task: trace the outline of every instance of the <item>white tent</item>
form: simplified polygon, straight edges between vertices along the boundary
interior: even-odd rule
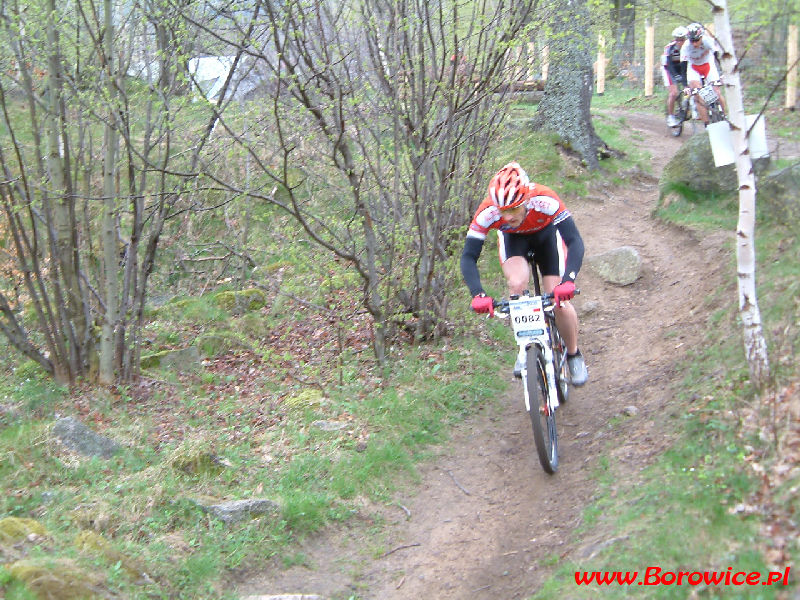
[[[213,100],[219,93],[224,84],[233,65],[234,56],[208,56],[206,57],[196,57],[189,60],[188,65],[189,71],[205,96],[209,100]]]

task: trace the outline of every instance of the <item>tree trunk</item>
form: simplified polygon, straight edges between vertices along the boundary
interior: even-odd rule
[[[108,96],[108,121],[105,126],[105,148],[103,182],[104,206],[102,231],[105,287],[105,313],[102,327],[99,372],[99,383],[108,385],[115,381],[115,332],[118,325],[119,293],[118,271],[119,255],[117,241],[116,218],[116,197],[115,180],[117,151],[116,116],[116,92],[114,82],[114,32],[111,0],[104,1],[105,20],[105,73]]]
[[[599,158],[611,156],[611,151],[595,132],[592,124],[590,108],[593,91],[593,75],[594,37],[585,0],[563,0],[552,31],[558,32],[550,42],[550,69],[543,96],[533,123],[535,129],[543,128],[557,133],[567,149],[579,155],[589,169],[599,169]]]
[[[82,373],[84,364],[79,337],[85,326],[81,324],[83,317],[80,298],[78,265],[75,259],[75,247],[76,231],[73,194],[69,182],[68,150],[69,146],[64,135],[63,80],[59,34],[58,26],[55,21],[57,14],[54,0],[49,0],[47,5],[48,71],[48,113],[46,118],[48,135],[48,150],[47,169],[50,180],[44,195],[51,197],[43,199],[45,206],[52,207],[52,212],[46,216],[50,229],[47,233],[50,240],[51,258],[58,267],[51,271],[54,307],[57,317],[56,344],[59,350],[60,359],[53,361],[56,379],[71,384]]]
[[[726,88],[727,106],[735,155],[739,189],[739,218],[737,226],[737,273],[740,316],[744,326],[744,343],[752,384],[762,390],[768,382],[770,373],[766,343],[763,336],[760,313],[757,301],[755,274],[756,259],[755,252],[756,189],[754,171],[749,149],[748,133],[743,102],[743,97],[736,55],[731,32],[726,0],[715,0],[714,11],[714,20],[717,39],[721,46],[723,78]]]

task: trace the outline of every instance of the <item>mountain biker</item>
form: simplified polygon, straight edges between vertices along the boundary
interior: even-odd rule
[[[715,55],[721,50],[712,36],[707,35],[703,26],[698,23],[692,23],[687,28],[688,43],[681,48],[681,60],[685,60],[688,64],[687,73],[687,82],[690,88],[701,88],[703,78],[709,83],[718,81],[720,77],[715,61]],[[709,121],[708,112],[704,104],[701,100],[697,105],[698,113],[701,120],[707,125]],[[723,110],[728,111],[718,86],[713,86]]]
[[[672,41],[665,46],[661,60],[663,69],[662,74],[664,86],[668,88],[667,109],[666,118],[668,127],[673,127],[679,124],[678,119],[673,113],[675,102],[680,92],[679,88],[685,87],[687,63],[681,59],[681,49],[685,42],[687,34],[687,27],[679,26],[672,31]]]
[[[542,291],[554,294],[556,323],[567,347],[567,358],[571,383],[576,386],[583,386],[588,378],[588,372],[582,355],[578,347],[578,318],[574,307],[569,301],[575,294],[574,282],[583,260],[584,244],[572,217],[562,201],[553,190],[543,185],[531,182],[519,163],[511,162],[498,171],[491,180],[486,197],[476,211],[468,230],[460,262],[462,274],[473,298],[470,306],[475,312],[493,314],[493,299],[485,294],[481,284],[477,263],[489,230],[497,230],[501,266],[511,295],[519,295],[529,288],[530,273],[526,255],[532,250],[542,276]],[[524,358],[518,356],[513,375],[520,377]],[[562,263],[564,275],[560,275]]]

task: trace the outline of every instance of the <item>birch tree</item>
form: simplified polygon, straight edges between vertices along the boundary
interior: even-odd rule
[[[739,217],[737,227],[737,270],[739,313],[743,323],[745,352],[752,382],[760,390],[768,383],[770,372],[766,342],[763,335],[761,318],[757,300],[755,271],[756,263],[755,246],[756,188],[754,171],[749,148],[748,135],[738,63],[732,37],[726,0],[713,0],[713,11],[716,36],[722,50],[721,62],[725,86],[733,146],[736,157],[736,166],[739,188]]]

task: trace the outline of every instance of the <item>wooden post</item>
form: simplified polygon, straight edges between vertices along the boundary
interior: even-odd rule
[[[542,73],[542,80],[546,81],[548,76],[549,62],[549,45],[544,45],[541,50],[541,59],[542,65],[541,69]]]
[[[788,30],[787,49],[787,74],[785,107],[793,110],[796,106],[797,90],[798,68],[797,64],[798,56],[798,25],[790,25]]]
[[[645,24],[646,28],[645,43],[645,96],[653,96],[654,78],[654,27],[648,19]]]
[[[604,95],[605,83],[605,66],[606,62],[605,55],[605,42],[603,34],[599,34],[598,42],[597,65],[596,69],[597,77],[597,95]]]

